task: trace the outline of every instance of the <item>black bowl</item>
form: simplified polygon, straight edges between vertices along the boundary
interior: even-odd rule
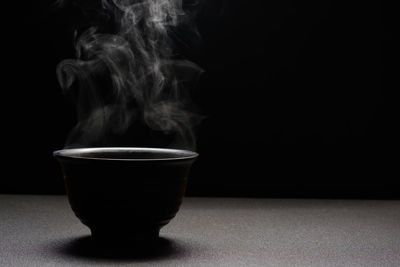
[[[189,171],[198,154],[194,152],[183,150],[152,148],[110,148],[89,148],[67,149],[55,151],[54,155],[61,164],[70,205],[77,217],[90,228],[94,240],[110,242],[118,244],[152,242],[158,239],[160,228],[165,225],[175,216],[178,211],[184,195]]]

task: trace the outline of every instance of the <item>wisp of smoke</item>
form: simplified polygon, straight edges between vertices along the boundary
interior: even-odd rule
[[[115,31],[111,33],[100,33],[96,27],[91,27],[77,37],[75,45],[76,59],[68,59],[61,62],[57,68],[58,80],[64,92],[72,97],[76,106],[77,124],[71,132],[66,143],[66,147],[83,147],[105,145],[110,135],[125,133],[138,121],[155,131],[173,136],[175,141],[170,146],[189,149],[194,149],[195,140],[194,133],[194,127],[199,121],[199,117],[192,109],[184,87],[185,82],[196,80],[201,72],[200,68],[193,63],[177,58],[170,35],[179,24],[188,22],[188,16],[185,11],[180,0],[101,0],[101,8],[110,15],[113,21]]]

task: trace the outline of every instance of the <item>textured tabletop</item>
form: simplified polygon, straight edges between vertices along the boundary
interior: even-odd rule
[[[89,250],[89,230],[79,222],[70,209],[65,196],[38,196],[0,195],[0,266],[120,266],[294,266],[400,266],[400,201],[344,200],[257,199],[199,198],[186,198],[177,216],[161,231],[162,241],[160,250],[151,255],[105,256]]]

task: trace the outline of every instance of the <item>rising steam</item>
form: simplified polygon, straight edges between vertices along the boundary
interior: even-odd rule
[[[57,74],[60,85],[66,94],[71,96],[75,103],[78,123],[71,132],[66,144],[67,147],[97,146],[106,144],[109,135],[124,133],[138,121],[155,131],[174,136],[175,141],[173,146],[193,149],[195,139],[193,132],[193,127],[198,121],[198,116],[189,110],[191,105],[188,101],[187,94],[183,87],[185,82],[196,79],[201,71],[195,64],[178,58],[170,34],[174,32],[180,24],[188,23],[188,16],[183,8],[181,0],[101,0],[101,9],[112,18],[114,30],[110,33],[100,33],[97,27],[91,27],[78,37],[75,45],[76,59],[68,59],[61,62],[57,68]]]

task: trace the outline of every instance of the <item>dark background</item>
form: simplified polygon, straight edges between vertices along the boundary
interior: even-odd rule
[[[331,197],[400,198],[400,191],[396,156],[399,150],[396,87],[392,85],[394,78],[393,44],[395,8],[375,2],[348,1],[344,4],[333,1],[220,1],[206,0],[201,3],[196,21],[202,39],[197,45],[183,53],[205,70],[194,94],[194,100],[205,116],[198,133],[198,151],[201,156],[193,167],[188,188],[188,195],[228,196]],[[41,0],[28,4],[2,8],[7,20],[3,24],[2,42],[7,47],[3,49],[2,114],[3,157],[0,193],[23,193],[58,194],[64,192],[60,169],[51,152],[63,148],[68,131],[75,125],[72,107],[63,96],[56,80],[55,69],[58,62],[73,55],[72,33],[80,18],[66,10],[55,9],[52,1]]]

